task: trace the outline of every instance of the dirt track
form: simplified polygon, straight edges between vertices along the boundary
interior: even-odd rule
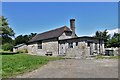
[[[47,64],[41,67],[40,68],[29,73],[24,74],[19,76],[16,77],[18,78],[118,78],[118,60],[116,59],[97,59],[99,60],[95,59],[84,59],[86,60],[80,59],[67,59],[63,60],[59,60],[50,62]]]

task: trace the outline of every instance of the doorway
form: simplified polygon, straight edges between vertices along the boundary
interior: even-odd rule
[[[65,55],[66,51],[65,47],[65,43],[61,43],[60,46],[60,55]]]

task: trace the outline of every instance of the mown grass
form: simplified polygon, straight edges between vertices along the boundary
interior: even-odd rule
[[[96,56],[96,59],[120,59],[120,56],[105,56],[100,55]]]
[[[4,78],[15,77],[16,75],[31,71],[37,68],[38,68],[43,65],[49,62],[49,61],[61,59],[61,57],[54,57],[40,56],[34,55],[22,54],[24,53],[20,54],[8,55],[2,55],[2,77]]]
[[[2,55],[0,55],[0,78],[2,78]]]

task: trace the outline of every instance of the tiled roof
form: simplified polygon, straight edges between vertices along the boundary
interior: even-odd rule
[[[20,44],[13,47],[16,48],[17,48],[22,46],[26,44],[24,43],[22,44]]]
[[[60,34],[61,36],[63,32],[68,31],[72,31],[66,26],[65,26],[52,30],[42,33],[38,34],[32,38],[29,42],[33,42],[37,41],[42,40],[53,38],[56,38],[60,36]]]

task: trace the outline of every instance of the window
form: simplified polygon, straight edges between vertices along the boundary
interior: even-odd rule
[[[42,49],[42,42],[38,42],[38,49]]]
[[[73,48],[73,43],[72,42],[68,44],[68,48]]]
[[[78,46],[78,42],[76,42],[76,46]]]
[[[88,41],[87,46],[90,47],[90,42],[89,43]]]
[[[97,50],[97,43],[95,43],[95,50]]]

